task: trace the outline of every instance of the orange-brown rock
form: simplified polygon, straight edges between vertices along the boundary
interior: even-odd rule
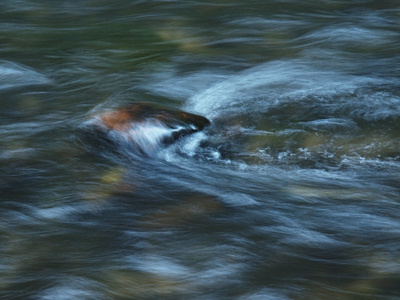
[[[104,113],[99,117],[105,127],[111,130],[124,131],[129,130],[133,123],[139,124],[148,121],[158,121],[165,126],[169,128],[174,128],[180,125],[187,128],[187,130],[192,132],[201,130],[206,126],[210,124],[210,121],[206,118],[202,116],[182,111],[165,108],[155,104],[142,102],[138,102],[116,110]]]
[[[115,143],[126,142],[136,147],[140,152],[149,154],[161,148],[163,144],[168,144],[173,142],[182,136],[190,134],[201,130],[211,122],[205,117],[179,110],[175,110],[151,103],[142,102],[138,102],[124,107],[106,112],[94,117],[87,125],[83,133],[86,139],[97,147],[101,147],[104,143],[111,146]]]

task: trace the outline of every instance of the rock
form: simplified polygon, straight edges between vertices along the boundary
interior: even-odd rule
[[[210,124],[210,121],[205,117],[179,110],[175,110],[151,103],[138,102],[121,108],[103,113],[95,117],[91,122],[91,126],[95,134],[95,138],[105,140],[109,142],[118,142],[123,141],[136,145],[139,150],[146,153],[151,152],[163,145],[171,143],[183,136],[199,131]]]
[[[120,131],[125,131],[130,129],[133,123],[143,123],[151,121],[159,122],[170,129],[179,128],[181,133],[190,133],[201,130],[206,126],[210,124],[210,121],[206,118],[202,116],[185,112],[184,111],[168,109],[152,103],[138,102],[122,108],[102,114],[99,118],[108,129]]]

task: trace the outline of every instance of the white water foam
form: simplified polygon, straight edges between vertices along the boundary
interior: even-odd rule
[[[351,114],[356,117],[360,115],[373,118],[386,117],[387,115],[400,114],[400,98],[391,96],[381,92],[370,92],[364,95],[356,93],[358,89],[387,84],[393,84],[393,80],[359,75],[352,75],[332,67],[328,68],[322,64],[312,62],[308,63],[295,59],[290,60],[283,60],[266,63],[249,69],[236,75],[235,74],[190,98],[186,105],[186,109],[194,111],[211,119],[221,116],[236,115],[247,113],[266,112],[272,108],[291,102],[303,102],[307,105],[311,103],[331,112],[351,110]]]
[[[170,139],[174,139],[174,134],[179,134],[179,132],[194,128],[196,127],[188,125],[187,127],[177,124],[173,127],[167,126],[162,122],[155,119],[151,119],[141,122],[131,122],[129,128],[125,130],[111,130],[104,125],[100,117],[98,116],[90,119],[81,126],[89,130],[93,127],[97,127],[107,133],[108,138],[122,146],[129,146],[130,151],[132,145],[145,154],[152,155],[164,148],[164,142]]]

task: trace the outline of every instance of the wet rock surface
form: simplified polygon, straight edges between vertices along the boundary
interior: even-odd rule
[[[145,102],[137,102],[121,108],[103,113],[94,117],[89,123],[85,130],[92,142],[98,143],[104,141],[111,143],[115,143],[122,142],[134,145],[142,152],[151,152],[163,146],[172,143],[181,137],[187,135],[203,130],[206,126],[210,125],[210,121],[205,117],[195,114],[179,110],[175,110],[151,103]]]
[[[139,102],[121,108],[114,111],[106,112],[99,117],[105,126],[109,129],[121,131],[127,130],[131,127],[132,123],[142,123],[148,121],[157,121],[172,129],[181,126],[182,127],[182,133],[186,132],[188,133],[201,130],[206,126],[210,124],[210,121],[206,118],[202,116],[178,110],[173,110],[156,104],[144,102]],[[187,130],[183,130],[183,128],[187,128]]]

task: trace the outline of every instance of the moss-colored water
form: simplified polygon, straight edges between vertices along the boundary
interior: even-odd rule
[[[400,17],[397,1],[122,1],[19,1],[3,0],[0,7],[0,299],[387,299],[400,298],[398,251],[400,243],[399,203],[400,63]],[[133,146],[115,139],[111,145],[88,139],[84,131],[98,114],[137,101],[146,101],[206,116],[212,124],[203,131],[183,138],[171,145],[157,145],[155,152],[138,154]]]

